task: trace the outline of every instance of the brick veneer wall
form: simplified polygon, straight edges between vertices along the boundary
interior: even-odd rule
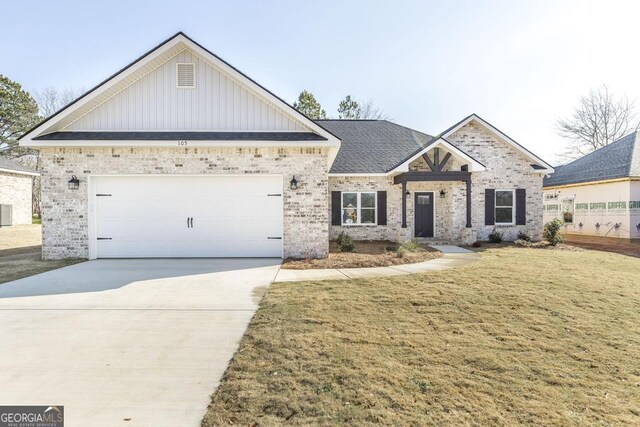
[[[87,179],[90,175],[121,174],[283,174],[284,235],[283,240],[285,257],[325,257],[328,252],[328,199],[327,150],[318,148],[116,148],[97,147],[93,148],[44,148],[40,150],[42,186],[43,258],[50,259],[75,257],[88,258],[88,206]],[[68,190],[67,183],[72,175],[76,175],[81,181],[80,189],[76,191]],[[290,190],[289,181],[292,175],[296,176],[300,186],[294,191]]]

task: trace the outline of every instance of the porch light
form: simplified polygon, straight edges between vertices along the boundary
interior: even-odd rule
[[[80,180],[74,175],[72,175],[72,177],[68,182],[68,189],[73,190],[77,190],[79,187]]]
[[[290,189],[292,190],[296,190],[298,185],[298,181],[296,179],[294,175],[290,182]]]
[[[406,197],[408,198],[410,196],[410,192],[407,190],[405,194]]]
[[[446,193],[445,190],[440,190],[440,198],[445,198]]]

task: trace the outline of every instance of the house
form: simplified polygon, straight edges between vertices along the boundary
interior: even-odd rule
[[[552,175],[544,179],[544,217],[546,222],[556,218],[561,218],[565,225],[565,233],[574,239],[582,236],[620,239],[640,242],[640,144],[638,132],[633,132],[606,146],[565,165],[557,167]]]
[[[39,174],[37,172],[14,161],[4,157],[0,156],[0,226],[4,226],[28,224],[32,223],[33,202],[32,195],[33,178]]]
[[[415,236],[435,240],[471,242],[485,237],[496,226],[512,239],[520,229],[538,236],[542,225],[542,177],[554,171],[547,163],[474,114],[434,137],[387,121],[313,121],[183,33],[177,33],[24,135],[20,145],[39,149],[42,169],[43,258],[194,257],[324,257],[328,254],[329,240],[345,229],[356,239],[404,240]]]

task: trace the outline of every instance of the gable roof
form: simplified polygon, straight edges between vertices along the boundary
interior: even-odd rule
[[[0,172],[6,172],[18,174],[31,175],[36,176],[40,174],[32,169],[24,166],[19,163],[15,161],[2,156],[0,156]]]
[[[186,48],[252,91],[275,108],[284,113],[299,123],[306,129],[321,136],[324,140],[324,145],[338,147],[340,142],[338,138],[327,130],[295,109],[280,98],[228,63],[181,32],[178,33],[161,43],[96,86],[74,101],[44,120],[26,133],[20,139],[20,144],[26,146],[50,145],[43,142],[35,142],[37,137],[54,132],[63,131],[65,127],[80,117],[103,103],[135,82],[167,60],[175,56]]]
[[[474,113],[472,113],[449,128],[439,135],[439,137],[446,138],[464,126],[472,121],[479,123],[520,152],[532,162],[531,166],[536,172],[543,173],[551,173],[555,170],[550,164],[540,158],[495,127]]]
[[[389,172],[426,147],[434,140],[433,136],[418,131],[384,120],[316,120],[323,126],[342,140],[342,144],[337,156],[331,168],[330,173],[381,174]]]
[[[580,183],[630,177],[640,177],[640,144],[638,140],[638,132],[634,132],[615,141],[610,144],[565,165],[556,167],[552,175],[544,179],[544,187],[548,187]]]

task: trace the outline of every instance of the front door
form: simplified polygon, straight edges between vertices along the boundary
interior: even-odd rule
[[[415,237],[434,237],[434,192],[415,192],[414,209],[415,231]]]

